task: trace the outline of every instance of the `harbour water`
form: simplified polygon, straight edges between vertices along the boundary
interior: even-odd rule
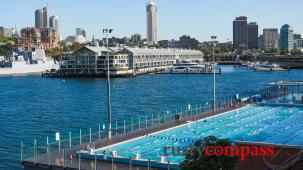
[[[0,152],[1,156],[0,163],[0,169],[21,169],[19,161],[20,142],[28,143],[32,143],[35,138],[40,142],[46,142],[46,136],[50,136],[54,138],[55,132],[60,131],[67,132],[98,125],[96,124],[104,124],[107,116],[106,111],[106,79],[44,79],[39,76],[32,75],[30,76],[10,76],[0,77],[0,87],[1,91],[0,100]],[[197,75],[195,74],[189,75],[162,74],[164,75],[147,75],[139,76],[133,79],[112,79],[112,105],[113,121],[121,119],[125,119],[135,115],[144,115],[154,112],[158,112],[187,105],[189,103],[196,103],[208,100],[212,98],[212,75]],[[303,70],[293,70],[282,72],[255,72],[242,67],[222,66],[222,70],[223,74],[217,76],[217,93],[218,97],[228,96],[247,91],[255,90],[265,87],[267,83],[282,80],[303,80]]]

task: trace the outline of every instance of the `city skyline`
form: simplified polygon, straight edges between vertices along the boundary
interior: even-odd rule
[[[263,28],[280,28],[283,24],[288,24],[294,29],[294,33],[303,33],[303,24],[296,19],[302,18],[303,14],[298,12],[303,3],[297,0],[292,1],[292,3],[287,2],[270,0],[262,3],[261,5],[249,0],[246,3],[239,0],[231,0],[228,4],[224,4],[224,9],[220,7],[218,2],[213,2],[209,0],[202,2],[187,3],[180,0],[177,0],[173,3],[160,0],[154,0],[158,7],[158,40],[169,39],[176,39],[182,35],[189,35],[196,38],[200,41],[210,41],[210,35],[217,35],[219,41],[232,40],[232,22],[235,17],[240,16],[247,16],[248,20],[257,22],[259,26],[259,34],[262,34]],[[38,2],[33,0],[21,1],[12,0],[8,2],[3,2],[3,5],[12,6],[16,3],[19,3],[16,10],[12,11],[8,8],[4,8],[3,13],[8,15],[0,15],[1,25],[7,27],[14,27],[15,23],[19,31],[22,28],[35,25],[35,21],[34,10],[43,8],[47,3],[49,11],[59,17],[60,35],[64,38],[70,35],[74,35],[75,28],[82,27],[87,30],[87,40],[91,39],[93,35],[97,38],[102,38],[101,29],[104,27],[110,27],[114,29],[113,36],[120,37],[126,36],[129,37],[136,33],[142,34],[142,38],[146,38],[146,20],[145,5],[150,1],[141,0],[137,0],[125,2],[120,0],[116,0],[112,2],[107,2],[91,1],[90,3],[80,2],[75,2],[70,0],[62,1],[55,0],[53,1],[40,1]],[[293,8],[287,14],[279,12],[284,8]],[[18,16],[16,11],[22,11],[22,17]],[[103,12],[91,12],[101,10],[102,8]],[[100,7],[105,5],[107,8]],[[275,8],[270,7],[275,6]]]

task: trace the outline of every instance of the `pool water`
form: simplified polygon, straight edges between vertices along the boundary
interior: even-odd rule
[[[99,149],[97,154],[101,154],[105,151],[108,156],[112,150],[117,151],[117,156],[122,157],[134,157],[135,153],[139,153],[141,159],[150,159],[156,161],[164,154],[164,147],[169,146],[178,147],[182,148],[187,147],[195,141],[210,135],[231,140],[240,140],[256,142],[264,142],[278,144],[303,145],[303,107],[285,106],[280,105],[276,106],[270,105],[251,105],[246,107],[235,110],[222,114],[186,124],[163,131],[158,132],[142,137],[131,140],[107,147]],[[165,160],[175,163],[179,163],[183,161],[184,157],[183,155],[173,155],[168,151]]]

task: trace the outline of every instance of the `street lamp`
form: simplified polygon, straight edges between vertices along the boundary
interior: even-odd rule
[[[216,110],[216,82],[215,63],[214,49],[215,39],[218,37],[216,36],[211,36],[211,37],[213,44],[213,66],[212,64],[213,70],[213,112],[217,111]]]
[[[110,90],[110,76],[109,61],[110,61],[109,58],[109,54],[108,39],[108,35],[114,30],[112,29],[103,29],[103,34],[107,35],[106,36],[106,40],[107,54],[107,94],[108,110],[108,145],[112,144],[111,143],[111,107]]]

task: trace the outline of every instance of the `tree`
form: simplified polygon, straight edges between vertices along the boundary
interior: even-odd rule
[[[303,52],[301,50],[297,49],[293,50],[292,49],[291,55],[294,56],[303,56]]]
[[[12,38],[3,36],[0,36],[0,43],[4,43],[5,44],[13,40]]]
[[[70,48],[71,51],[76,51],[79,50],[82,46],[83,48],[83,45],[77,42],[74,42]]]
[[[55,60],[59,61],[61,57],[65,55],[60,49],[56,48],[55,48],[51,50],[46,50],[45,53],[46,51],[46,55],[51,57]]]
[[[280,53],[280,55],[284,55],[288,53],[287,52],[283,50],[281,50]]]
[[[7,43],[3,45],[0,45],[0,56],[10,57],[9,56],[11,55],[12,51],[12,45],[9,43]]]
[[[187,150],[185,153],[185,160],[180,165],[182,170],[232,170],[236,169],[237,161],[237,157],[227,156],[208,156],[205,154],[205,150],[206,146],[231,146],[231,144],[229,140],[225,139],[219,139],[213,136],[209,136],[204,138],[202,142],[201,140],[195,142],[195,148],[191,150]]]

